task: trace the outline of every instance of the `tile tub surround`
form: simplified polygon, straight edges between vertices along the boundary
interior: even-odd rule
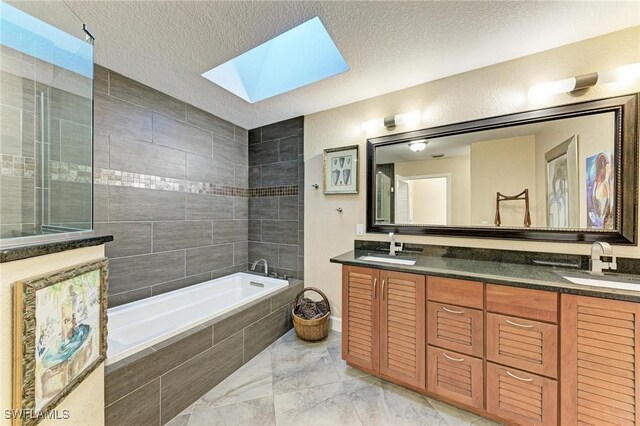
[[[248,131],[231,123],[107,69],[95,65],[94,156],[95,165],[94,226],[97,233],[113,235],[114,241],[106,245],[106,254],[111,260],[109,306],[115,306],[248,269]]]
[[[210,323],[203,324],[106,367],[105,386],[105,414],[107,426],[129,424],[164,424],[180,413],[219,383],[270,345],[292,327],[290,316],[292,300],[303,287],[302,281],[292,280],[287,288],[233,311]]]
[[[250,130],[248,135],[249,145],[249,160],[248,179],[251,196],[249,200],[249,231],[248,258],[249,264],[258,259],[265,258],[278,274],[284,274],[302,279],[304,274],[304,204],[304,117],[296,118]],[[290,191],[273,191],[273,187],[280,188],[290,188]]]
[[[189,425],[296,425],[315,424],[338,425],[440,425],[444,426],[493,425],[497,424],[479,416],[374,377],[349,366],[341,359],[341,334],[332,330],[326,340],[319,342],[305,342],[297,338],[291,330],[235,372],[213,388],[168,423],[172,426]]]

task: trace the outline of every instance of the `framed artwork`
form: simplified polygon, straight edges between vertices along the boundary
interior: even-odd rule
[[[546,166],[546,191],[547,209],[546,213],[547,227],[558,228],[579,228],[579,195],[578,172],[578,137],[574,135],[545,154]]]
[[[323,150],[323,188],[324,194],[358,194],[358,145]]]
[[[45,417],[106,358],[108,264],[106,257],[98,260],[48,274],[16,282],[14,286],[14,348],[13,401],[14,409],[21,414],[14,417],[13,425],[34,425]]]
[[[586,159],[586,185],[587,227],[599,229],[614,229],[614,219],[613,221],[615,191],[614,182],[614,174],[612,168],[612,157],[611,152],[601,152]]]

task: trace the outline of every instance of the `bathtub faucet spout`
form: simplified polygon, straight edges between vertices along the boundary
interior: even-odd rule
[[[268,264],[266,259],[262,258],[260,259],[259,259],[254,262],[253,263],[251,267],[251,271],[255,271],[258,264],[262,262],[264,263],[264,275],[267,276],[268,276]]]

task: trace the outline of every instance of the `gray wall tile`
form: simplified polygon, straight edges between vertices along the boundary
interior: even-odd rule
[[[239,220],[248,220],[248,197],[234,197],[234,219]]]
[[[93,85],[94,91],[103,93],[108,95],[108,86],[109,70],[101,66],[94,64],[94,78]]]
[[[109,141],[110,137],[109,134],[103,131],[94,131],[94,145],[93,149],[94,161],[94,167],[99,168],[109,168]]]
[[[262,167],[262,186],[265,187],[270,186],[293,185],[297,185],[298,181],[298,162],[297,161],[289,161],[270,164],[264,164]]]
[[[233,247],[234,255],[233,257],[234,261],[234,265],[238,266],[239,265],[246,265],[248,262],[248,242],[237,242],[239,243],[234,243]]]
[[[278,266],[287,269],[296,270],[298,265],[298,245],[284,245],[280,244],[279,247],[279,255]]]
[[[248,150],[247,146],[236,142],[232,139],[230,139],[213,134],[213,158],[220,161],[224,161],[236,164],[247,165],[248,161]]]
[[[292,304],[295,298],[300,291],[304,288],[304,284],[300,281],[299,283],[291,285],[285,290],[276,294],[270,298],[271,302],[271,308],[273,312],[279,309],[288,304]]]
[[[112,186],[109,189],[109,220],[113,221],[178,220],[185,218],[186,204],[186,194],[179,192]]]
[[[262,241],[262,220],[248,220],[248,241]]]
[[[111,258],[151,253],[151,236],[152,224],[149,222],[120,222],[118,223],[95,223],[94,228],[97,233],[113,235],[114,239],[112,242],[106,244],[106,256]]]
[[[237,187],[244,188],[248,188],[248,167],[235,164],[235,186]]]
[[[249,145],[255,144],[256,143],[260,143],[262,139],[261,134],[262,128],[257,128],[248,131],[248,141]]]
[[[108,134],[123,135],[131,137],[135,139],[152,142],[152,113],[148,110],[132,104],[105,95],[101,93],[96,93],[94,97],[94,131]]]
[[[136,390],[122,399],[107,407],[105,411],[105,426],[134,425],[160,425],[160,379],[156,379],[141,388]]]
[[[248,143],[248,130],[240,127],[239,126],[235,126],[235,138],[236,142],[239,142],[245,145],[249,144]]]
[[[281,220],[298,220],[299,209],[297,196],[282,196],[278,197],[279,203],[279,214],[278,218]]]
[[[158,252],[211,245],[212,241],[212,230],[211,221],[171,221],[167,222],[153,222],[153,251]]]
[[[264,220],[262,226],[262,239],[264,242],[268,242],[284,244],[297,244],[298,240],[297,228],[298,228],[296,221],[286,221]]]
[[[211,280],[211,274],[207,272],[208,273],[199,274],[160,284],[152,285],[151,290],[153,296],[197,284]]]
[[[248,269],[246,265],[236,265],[234,266],[225,268],[217,270],[211,272],[211,279],[215,279],[239,272],[244,272]]]
[[[299,144],[297,136],[293,136],[285,138],[279,140],[279,161],[289,161],[298,159],[298,148]]]
[[[256,143],[249,146],[249,165],[260,165],[278,162],[278,141],[270,141],[272,142]]]
[[[56,224],[76,222],[90,222],[92,213],[91,210],[91,185],[88,183],[82,183],[58,181],[50,181],[50,222]],[[33,222],[31,219],[26,222]]]
[[[247,309],[245,309],[214,324],[214,343],[216,344],[226,339],[246,327],[271,313],[271,304],[269,299],[265,300],[261,301]]]
[[[205,272],[217,270],[233,266],[233,244],[226,244],[224,245],[219,245],[192,249],[188,249],[186,253],[186,271],[187,275],[193,275],[200,274]]]
[[[206,182],[221,185],[233,186],[235,182],[235,169],[234,164],[220,161],[198,155],[187,154],[187,179],[193,181]]]
[[[278,197],[251,197],[249,200],[249,213],[250,219],[278,219],[279,211]]]
[[[174,149],[138,141],[123,137],[113,136],[110,139],[110,168],[114,170],[119,170],[180,179],[185,179],[186,163],[186,153]]]
[[[90,125],[80,124],[65,120],[60,120],[60,135],[61,141],[59,145],[60,149],[60,160],[72,163],[86,165],[91,165],[92,155],[91,139],[92,135],[92,130]]]
[[[289,319],[290,313],[288,307],[283,307],[257,322],[251,325],[244,330],[244,356],[245,362],[252,358],[270,345],[271,343],[284,334],[291,328]]]
[[[93,212],[94,216],[94,221],[99,222],[105,222],[109,220],[108,212],[109,196],[109,187],[105,185],[95,184],[94,187],[94,208]]]
[[[110,293],[115,294],[145,287],[155,284],[161,283],[180,278],[185,277],[185,251],[176,251],[112,259],[110,263]]]
[[[237,369],[242,365],[242,332],[237,334],[223,341],[174,369],[162,377],[161,403],[162,409],[162,421],[165,422],[174,417]]]
[[[212,147],[213,145],[211,132],[198,128],[159,114],[153,113],[153,143],[164,146],[208,157],[212,157]]]
[[[152,296],[151,287],[145,287],[140,289],[128,291],[116,294],[108,293],[108,306],[109,308],[118,306],[129,303]]]
[[[115,72],[110,72],[110,95],[161,113],[184,121],[186,116],[186,104],[165,94]]]
[[[234,138],[234,125],[231,123],[204,111],[191,105],[187,104],[187,122],[202,128],[213,132],[220,136],[233,140]]]
[[[247,241],[248,239],[248,224],[247,220],[233,220],[231,221],[217,221],[213,222],[213,243],[218,244]]]
[[[187,212],[187,219],[192,220],[210,220],[233,219],[234,209],[233,197],[227,196],[222,196],[203,194],[188,193],[186,198]]]
[[[49,87],[49,94],[50,100],[49,105],[51,117],[75,122],[87,125],[91,125],[92,121],[92,116],[91,99],[86,97],[77,95],[54,87]]]
[[[262,258],[266,259],[268,263],[270,268],[277,266],[278,262],[278,244],[266,243],[251,242],[249,245],[249,263]]]
[[[248,172],[248,183],[250,188],[256,188],[262,186],[262,166],[258,165],[259,166],[253,166],[249,167]]]
[[[261,127],[262,129],[262,141],[266,141],[274,139],[280,139],[289,136],[298,134],[300,129],[303,129],[304,117],[302,116]]]

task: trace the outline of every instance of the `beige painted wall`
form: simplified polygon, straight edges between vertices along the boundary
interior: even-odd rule
[[[577,98],[564,94],[554,96],[542,103],[535,104],[527,99],[528,88],[536,84],[612,68],[640,61],[640,26],[628,29],[533,55],[446,78],[385,95],[310,115],[305,117],[305,280],[306,286],[316,286],[325,291],[330,299],[334,316],[341,317],[341,265],[328,263],[330,257],[352,250],[354,239],[386,240],[386,236],[381,234],[368,234],[362,237],[356,237],[356,224],[365,222],[366,171],[365,162],[366,138],[528,110],[548,106],[566,104],[630,93],[640,91],[640,81],[636,81],[632,87],[597,86],[584,96]],[[361,165],[359,173],[360,193],[356,195],[323,195],[321,190],[315,190],[309,185],[322,183],[322,151],[326,148],[344,146],[358,143],[360,150]],[[586,254],[589,250],[588,245],[478,239],[408,236],[398,235],[398,241],[446,245]],[[423,121],[415,126],[399,126],[390,132],[383,129],[368,133],[361,131],[361,122],[368,120],[414,110],[423,110]],[[615,247],[618,256],[640,257],[639,247]],[[343,208],[342,214],[336,211],[337,206]]]
[[[494,226],[496,207],[496,198],[497,192],[509,196],[517,195],[525,189],[529,189],[531,219],[535,218],[535,164],[533,160],[535,153],[535,139],[532,135],[471,143],[471,226]],[[523,226],[524,222],[525,203],[521,201],[503,201],[500,206],[501,226]]]
[[[11,262],[0,264],[0,416],[0,425],[10,425],[11,421],[5,418],[5,410],[12,409],[12,315],[13,311],[12,294],[12,284],[18,280],[42,274],[100,258],[104,256],[104,246],[96,246]],[[71,426],[96,426],[104,424],[104,367],[102,363],[98,368],[83,381],[56,409],[60,411],[69,410],[69,420],[45,420],[39,423],[43,426],[57,424]]]
[[[574,135],[578,135],[578,180],[579,202],[579,228],[587,228],[586,209],[586,158],[590,157],[603,151],[609,151],[614,154],[614,142],[613,138],[615,121],[612,113],[593,115],[549,122],[535,135],[536,181],[537,192],[536,197],[536,204],[541,207],[535,212],[537,216],[535,220],[537,226],[546,226],[546,166],[545,153]]]
[[[451,220],[453,225],[466,225],[469,223],[470,183],[470,169],[469,156],[457,156],[455,157],[409,162],[401,162],[395,164],[395,173],[404,177],[447,173],[451,174]],[[414,205],[421,202],[418,190],[414,194]]]

